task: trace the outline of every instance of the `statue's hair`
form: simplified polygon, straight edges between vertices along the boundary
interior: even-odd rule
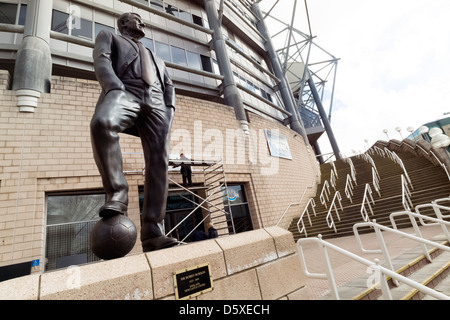
[[[117,25],[118,25],[119,32],[122,32],[123,27],[122,26],[122,22],[124,22],[128,20],[130,15],[134,15],[139,17],[140,18],[142,17],[139,14],[131,12],[126,12],[128,13],[122,13],[124,14],[120,15],[117,21]]]

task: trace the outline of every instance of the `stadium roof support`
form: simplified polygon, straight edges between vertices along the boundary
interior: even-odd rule
[[[280,81],[280,83],[278,84],[281,95],[286,108],[291,114],[289,121],[291,128],[298,133],[304,138],[306,144],[309,144],[306,133],[299,114],[297,109],[295,106],[295,101],[293,96],[292,91],[287,80],[286,75],[281,66],[280,62],[273,45],[269,34],[266,27],[262,13],[257,2],[252,5],[252,10],[259,19],[257,26],[258,29],[266,40],[265,45],[267,51],[275,74]]]
[[[336,159],[340,159],[340,152],[330,124],[334,95],[338,59],[315,43],[315,38],[312,34],[306,0],[304,0],[304,9],[306,13],[307,33],[301,31],[296,27],[298,23],[297,18],[301,17],[297,0],[291,0],[292,10],[286,7],[288,1],[270,0],[254,0],[252,6],[258,4],[264,11],[262,16],[265,21],[266,25],[270,25],[272,43],[278,48],[276,52],[282,66],[282,70],[289,82],[290,88],[296,100],[295,104],[301,115],[305,128],[309,133],[309,126],[316,125],[319,118],[323,124]],[[327,115],[324,108],[325,103],[329,103],[329,110]],[[310,124],[304,117],[305,113],[312,120]],[[316,137],[312,138],[308,133],[308,137],[313,139],[312,144],[315,144]]]

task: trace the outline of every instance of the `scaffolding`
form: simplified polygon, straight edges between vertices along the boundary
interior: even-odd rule
[[[194,204],[195,207],[177,224],[170,230],[166,232],[167,236],[173,233],[176,229],[180,227],[183,222],[194,214],[196,210],[200,208],[208,213],[203,215],[203,219],[197,223],[193,229],[182,239],[178,239],[183,242],[200,226],[206,222],[211,221],[218,232],[218,236],[230,235],[236,233],[230,204],[226,178],[222,160],[209,161],[201,160],[183,160],[182,164],[200,168],[203,175],[203,181],[200,186],[190,187],[184,186],[169,177],[169,192],[176,193],[185,200]],[[169,166],[178,166],[181,164],[180,160],[169,160]],[[186,193],[193,196],[198,201],[194,201],[183,195]],[[202,190],[206,193],[204,198],[195,192]]]

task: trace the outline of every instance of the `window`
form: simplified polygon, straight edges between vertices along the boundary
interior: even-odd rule
[[[179,10],[179,17],[185,21],[193,23],[192,22],[192,15],[188,12],[181,10]]]
[[[207,56],[204,55],[200,55],[201,65],[202,63],[202,69],[205,71],[213,73],[213,67],[211,62],[211,58]]]
[[[174,6],[169,4],[165,4],[165,12],[168,14],[172,15],[176,17],[180,17],[179,16],[178,8]]]
[[[99,260],[91,251],[89,245],[89,237],[90,231],[98,219],[98,211],[105,201],[105,194],[100,192],[94,193],[87,192],[83,194],[78,193],[58,194],[48,195],[46,200],[47,210],[46,245],[46,261],[45,270],[52,270],[66,267],[71,265],[75,265]]]
[[[202,65],[200,59],[200,55],[196,53],[188,51],[186,52],[187,54],[188,66],[195,69],[200,70],[202,70]]]
[[[213,59],[212,58],[213,66],[214,73],[220,75],[220,69],[217,61]]]
[[[71,34],[74,36],[85,38],[92,39],[92,21],[81,18],[77,18],[78,22],[76,22],[73,26]]]
[[[67,24],[69,18],[69,14],[55,10],[53,10],[52,19],[51,30],[54,31],[66,34],[69,34],[69,30]]]
[[[235,231],[237,233],[253,230],[253,227],[248,206],[248,204],[243,185],[228,185],[227,187],[228,195],[223,188],[223,202],[225,211],[232,214],[228,218],[228,227],[231,233],[232,231],[231,217],[232,217]]]
[[[27,6],[27,5],[22,4],[20,7],[19,17],[18,22],[19,25],[25,25],[26,18]]]
[[[200,26],[204,26],[203,19],[200,17],[194,14],[192,14],[193,23],[196,24]]]
[[[14,4],[0,3],[0,23],[10,24],[14,24],[16,23],[17,5],[18,4]]]
[[[150,6],[155,9],[162,11],[163,11],[163,1],[159,0],[151,0],[150,2]]]
[[[53,10],[52,19],[51,30],[54,31],[74,36],[83,38],[92,39],[93,29],[93,22],[89,20],[73,16],[63,12],[55,10]],[[96,36],[101,29],[96,26],[101,24],[96,24],[95,28]],[[71,29],[71,31],[68,30]]]
[[[142,38],[140,41],[142,42],[144,46],[153,52],[154,52],[154,44],[152,39],[146,38]]]
[[[187,65],[186,53],[184,49],[172,46],[171,45],[172,57],[172,62],[182,65]]]
[[[156,41],[155,42],[155,51],[157,56],[166,61],[171,61],[171,58],[169,45]]]
[[[115,31],[115,28],[113,27],[98,23],[95,23],[94,29],[95,33],[95,37],[97,37],[98,33],[103,30],[108,30],[112,32],[114,35]]]

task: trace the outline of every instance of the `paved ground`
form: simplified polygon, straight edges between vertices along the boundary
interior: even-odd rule
[[[333,250],[328,250],[328,252],[336,281],[338,287],[344,284],[361,278],[360,285],[363,291],[364,287],[368,288],[367,279],[372,273],[367,266],[353,260]],[[386,242],[388,251],[391,258],[397,257],[406,253],[412,249],[419,246],[417,242],[395,234],[390,232],[383,232],[383,236]],[[332,239],[328,239],[327,241],[344,249],[361,256],[366,259],[372,261],[377,257],[382,264],[384,261],[382,254],[365,254],[361,252],[354,236]],[[323,259],[318,253],[318,249],[317,244],[307,244],[303,246],[303,250],[309,272],[317,273],[321,273],[325,272]],[[327,280],[315,279],[307,279],[306,284],[309,292],[309,296],[311,300],[323,299],[323,296],[330,292]],[[423,238],[430,240],[443,239],[441,226],[422,226],[420,228]],[[365,249],[378,249],[376,238],[374,233],[361,235],[361,240]],[[400,230],[412,234],[414,233],[412,228]],[[410,262],[421,254],[417,252],[416,257],[411,256]],[[397,265],[393,267],[397,270]]]

